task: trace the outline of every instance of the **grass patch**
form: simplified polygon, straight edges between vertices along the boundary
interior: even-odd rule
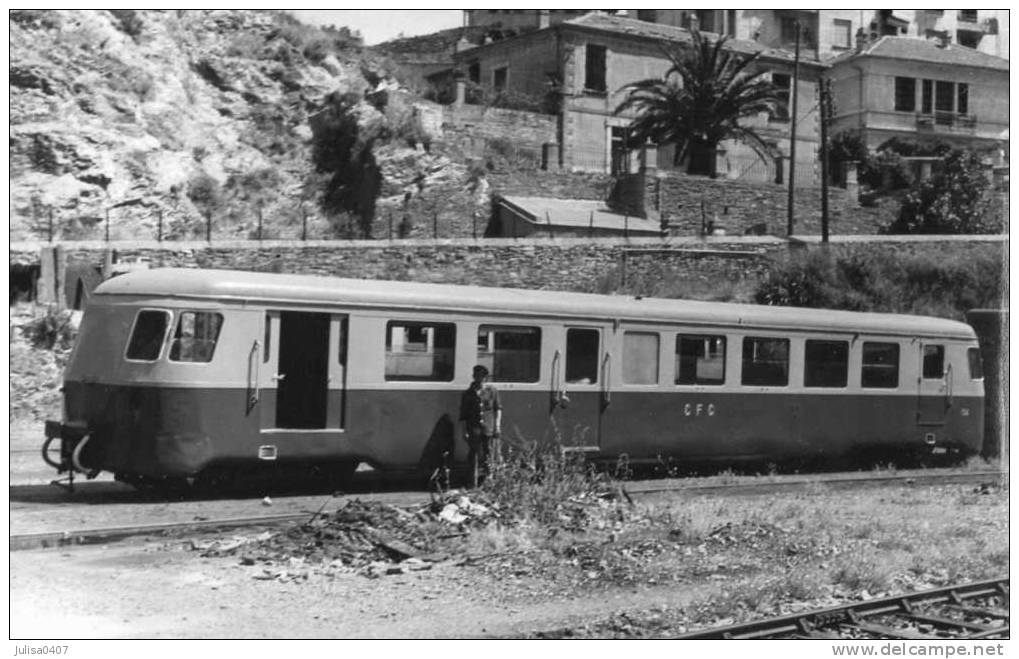
[[[527,559],[534,572],[589,589],[673,583],[697,595],[669,613],[630,611],[573,630],[573,636],[646,637],[676,633],[688,628],[720,625],[858,600],[1002,576],[1008,569],[1008,493],[965,484],[922,488],[882,488],[759,495],[685,497],[664,505],[637,505],[611,533],[588,533],[560,539],[553,548],[537,546]],[[641,560],[625,563],[621,558],[638,547],[644,551]],[[548,567],[557,558],[557,570]],[[542,559],[542,549],[550,558]]]

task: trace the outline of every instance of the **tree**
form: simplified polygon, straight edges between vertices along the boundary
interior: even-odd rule
[[[642,80],[626,86],[627,97],[615,110],[616,114],[633,111],[638,115],[631,125],[631,140],[640,144],[648,140],[660,144],[673,143],[677,146],[673,163],[678,165],[689,154],[687,173],[714,176],[714,154],[720,141],[731,139],[747,143],[761,158],[771,158],[771,149],[760,135],[740,121],[763,112],[773,113],[783,104],[766,71],[752,72],[749,68],[761,54],[743,55],[724,48],[727,38],[723,36],[713,41],[691,29],[691,44],[665,52],[672,64],[663,77]]]
[[[990,212],[988,194],[990,184],[979,155],[971,151],[955,150],[947,155],[934,175],[916,184],[903,201],[898,218],[888,228],[888,233],[911,234],[978,234],[997,233],[1003,230],[1000,219]]]

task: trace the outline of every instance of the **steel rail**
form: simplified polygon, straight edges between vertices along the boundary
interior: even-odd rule
[[[645,481],[635,487],[625,487],[629,494],[648,494],[677,491],[706,492],[725,490],[737,491],[742,490],[773,489],[791,488],[808,485],[849,486],[902,482],[913,485],[962,484],[992,480],[998,483],[1008,473],[1000,470],[988,470],[948,473],[939,473],[933,470],[928,472],[915,472],[874,476],[866,473],[856,474],[835,474],[827,478],[825,474],[815,474],[798,478],[784,478],[780,475],[777,480],[765,480],[718,484],[709,484],[683,483],[663,486],[651,481]]]
[[[896,639],[910,639],[945,640],[944,636],[935,636],[907,630],[895,629],[868,621],[879,615],[897,614],[915,622],[930,624],[942,629],[949,627],[962,631],[952,639],[970,639],[998,637],[1008,637],[1008,611],[979,611],[1006,621],[1004,626],[995,627],[914,612],[916,607],[922,605],[945,604],[956,610],[966,610],[965,601],[988,596],[1001,596],[1007,599],[1009,595],[1009,578],[1001,578],[981,582],[943,587],[909,594],[889,597],[744,623],[695,631],[672,637],[680,640],[743,639],[761,639],[783,637],[791,634],[798,638],[811,638],[813,634],[835,626],[846,626],[877,636],[884,636]]]
[[[130,537],[163,533],[180,530],[212,530],[265,525],[275,525],[311,519],[312,513],[298,513],[251,517],[230,518],[211,520],[197,520],[181,522],[138,525],[67,531],[10,535],[10,551],[73,545],[96,544],[126,539]]]
[[[206,520],[199,520],[53,531],[10,535],[9,551],[75,545],[96,544],[117,541],[136,536],[150,535],[181,530],[207,530],[290,523],[311,517],[311,513],[303,512],[264,516],[236,517]],[[912,484],[954,484],[985,481],[990,478],[1000,478],[1003,472],[993,471],[982,471],[953,474],[906,474],[858,477],[841,475],[836,478],[810,477],[776,481],[718,484],[692,484],[688,482],[674,482],[663,486],[650,481],[635,483],[621,482],[622,490],[628,496],[643,496],[670,492],[699,494],[766,490],[771,491],[818,485],[849,487],[861,485],[881,485],[902,482]],[[371,493],[356,493],[351,496],[371,498]]]

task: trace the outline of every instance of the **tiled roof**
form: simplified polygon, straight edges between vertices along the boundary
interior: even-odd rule
[[[828,62],[832,65],[858,57],[871,56],[896,59],[986,68],[1008,71],[1010,61],[956,44],[950,44],[943,47],[935,40],[921,38],[884,36],[864,47],[862,51],[846,53]]]
[[[646,39],[670,41],[680,43],[688,43],[692,40],[688,29],[595,12],[592,12],[565,22],[561,25],[579,27]],[[788,50],[769,47],[754,41],[729,38],[726,42],[726,49],[745,54],[761,53],[762,57],[792,61],[794,60],[794,53]],[[801,57],[801,64],[818,64],[811,61]]]

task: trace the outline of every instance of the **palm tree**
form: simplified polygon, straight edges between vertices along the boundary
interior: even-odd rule
[[[691,31],[691,45],[665,52],[672,64],[662,78],[645,79],[623,87],[628,96],[615,110],[616,114],[633,111],[638,115],[631,125],[631,142],[640,144],[649,140],[658,144],[675,143],[674,165],[678,165],[689,154],[687,173],[714,175],[714,154],[720,141],[732,139],[747,143],[761,158],[771,158],[771,151],[761,136],[751,128],[741,125],[740,120],[765,112],[773,113],[784,104],[766,71],[752,72],[747,69],[761,54],[742,55],[723,48],[727,38],[723,36],[711,42],[695,29]]]

